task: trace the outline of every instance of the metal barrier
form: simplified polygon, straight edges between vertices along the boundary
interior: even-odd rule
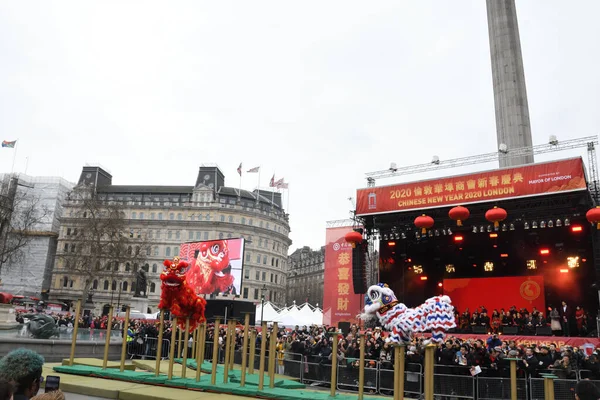
[[[404,394],[413,394],[419,396],[423,393],[422,386],[423,381],[422,376],[422,366],[419,364],[408,363],[405,365],[404,388]],[[393,395],[394,385],[394,369],[382,368],[381,363],[379,366],[379,376],[378,380],[379,384],[379,393],[385,396],[389,396]]]
[[[156,355],[158,339],[153,337],[147,337],[143,338],[139,337],[131,341],[127,345],[127,354],[130,359],[136,358],[147,359],[156,359]],[[161,359],[166,359],[169,357],[170,339],[163,339],[162,344]]]
[[[476,380],[477,384],[477,399],[482,400],[511,400],[511,382],[509,377],[486,377],[478,376]],[[527,379],[523,378],[517,378],[517,399],[527,399]]]
[[[338,390],[347,391],[358,391],[359,367],[360,361],[356,359],[347,359],[338,364],[337,381],[337,386]],[[371,360],[365,360],[364,377],[364,386],[365,392],[376,393],[378,389],[379,363]]]
[[[330,385],[331,381],[331,361],[326,358],[328,357],[314,356],[304,356],[302,363],[302,380],[304,383],[308,383],[314,386],[319,385]]]
[[[574,395],[575,387],[578,381],[575,379],[568,380],[562,379],[553,379],[554,387],[555,400],[569,400],[574,399]],[[530,380],[530,400],[544,400],[544,378],[532,378]]]

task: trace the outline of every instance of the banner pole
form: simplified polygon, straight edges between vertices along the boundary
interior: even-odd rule
[[[160,312],[159,333],[156,354],[155,376],[159,376],[160,372],[160,365],[162,357],[162,344],[163,340],[164,320],[164,310],[162,309],[161,308]]]
[[[123,326],[123,339],[121,357],[120,372],[124,372],[125,366],[125,361],[127,349],[128,341],[129,320],[130,318],[130,307],[127,307],[124,325]]]

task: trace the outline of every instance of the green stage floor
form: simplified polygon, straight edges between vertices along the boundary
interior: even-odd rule
[[[202,376],[198,383],[195,379],[195,370],[188,368],[186,372],[187,378],[181,378],[182,366],[175,363],[173,379],[169,380],[165,374],[168,369],[168,362],[161,362],[161,374],[157,378],[153,372],[137,370],[126,370],[122,372],[117,368],[108,368],[104,370],[93,362],[81,360],[74,366],[56,365],[49,366],[53,372],[44,372],[47,374],[61,375],[61,390],[70,392],[107,398],[133,400],[170,399],[184,400],[202,398],[227,400],[240,399],[240,396],[258,398],[301,400],[308,398],[312,400],[333,400],[328,391],[318,391],[303,389],[304,385],[292,380],[276,377],[275,383],[276,387],[272,389],[268,387],[269,383],[268,376],[265,376],[264,390],[258,390],[258,374],[247,374],[247,386],[241,387],[239,383],[240,370],[229,371],[230,383],[223,383],[223,365],[218,365],[216,385],[211,385],[211,376],[203,371],[211,371],[211,364],[206,362],[201,365]],[[338,393],[335,400],[353,400],[357,398],[357,394]],[[365,396],[364,399],[381,399],[381,396]],[[189,361],[187,367],[195,367],[195,362]],[[155,365],[154,361],[146,361],[142,364]],[[104,379],[111,379],[110,385],[105,383]],[[139,367],[139,362],[134,363]]]

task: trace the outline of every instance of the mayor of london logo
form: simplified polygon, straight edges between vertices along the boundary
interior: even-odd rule
[[[521,284],[520,289],[520,294],[522,298],[528,301],[532,301],[538,298],[541,293],[541,289],[538,283],[532,280],[527,280]]]

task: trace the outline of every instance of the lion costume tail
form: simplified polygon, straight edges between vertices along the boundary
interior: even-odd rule
[[[438,343],[444,342],[445,332],[456,327],[454,313],[454,309],[448,296],[439,296],[428,299],[422,307],[425,312],[426,318],[426,327],[432,331],[432,341]]]

